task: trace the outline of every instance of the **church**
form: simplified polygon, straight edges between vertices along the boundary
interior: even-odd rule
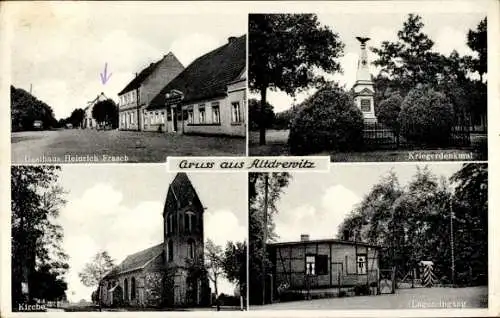
[[[200,200],[194,187],[185,173],[178,173],[168,188],[163,214],[163,242],[149,248],[127,256],[124,261],[107,273],[101,281],[99,288],[100,301],[103,306],[162,307],[185,307],[208,306],[210,302],[210,289],[208,279],[204,271],[200,269],[204,261],[204,237],[203,214],[205,209]]]

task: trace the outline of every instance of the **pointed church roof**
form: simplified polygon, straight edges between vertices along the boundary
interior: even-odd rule
[[[165,214],[167,207],[168,203],[176,202],[178,207],[194,206],[203,209],[201,202],[195,189],[186,173],[181,172],[176,175],[174,179],[171,183],[168,190],[164,212]]]

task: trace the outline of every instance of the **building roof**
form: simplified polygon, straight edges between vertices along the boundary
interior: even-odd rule
[[[150,64],[150,65],[145,68],[126,85],[124,89],[117,94],[121,95],[128,92],[133,90],[139,88],[142,83],[149,77],[160,63],[167,57],[172,58],[177,62],[182,65],[175,56],[172,52],[170,52],[158,61]]]
[[[164,212],[164,214],[169,206],[168,202],[176,202],[177,207],[182,207],[193,206],[197,207],[201,210],[203,210],[203,207],[200,201],[197,193],[186,173],[181,172],[176,175],[174,179],[171,183],[168,190]]]
[[[138,252],[127,256],[121,263],[106,274],[104,278],[118,275],[140,269],[144,268],[148,264],[163,253],[163,243],[159,244],[154,246]]]
[[[87,102],[87,106],[83,109],[86,110],[90,107],[94,105],[99,101],[108,99],[106,95],[102,92],[101,93],[97,95],[97,97],[92,100]]]
[[[209,99],[226,95],[227,85],[237,79],[242,73],[246,65],[246,35],[238,37],[230,37],[228,43],[198,58],[194,61],[182,72],[162,89],[152,100],[148,108],[149,109],[165,108],[165,94],[175,89],[181,91],[184,95],[183,104]]]
[[[318,239],[318,240],[296,241],[285,242],[271,243],[267,244],[270,246],[290,246],[297,245],[318,244],[335,244],[350,245],[354,246],[354,245],[371,247],[376,248],[381,248],[381,246],[363,242],[357,241],[356,242],[352,241],[347,241],[335,239]]]

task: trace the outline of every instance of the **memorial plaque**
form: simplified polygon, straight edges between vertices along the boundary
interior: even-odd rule
[[[365,112],[369,112],[371,109],[371,103],[370,99],[361,99],[360,107],[361,111]]]

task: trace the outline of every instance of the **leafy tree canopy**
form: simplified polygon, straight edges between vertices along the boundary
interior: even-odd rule
[[[308,88],[324,82],[324,79],[320,71],[331,73],[341,70],[340,64],[335,60],[343,53],[344,44],[340,41],[339,36],[327,27],[320,25],[316,14],[250,14],[249,19],[249,86],[251,90],[260,92],[261,98],[261,113],[263,113],[267,101],[266,96],[268,87],[272,90],[278,89],[292,96],[299,90]],[[260,145],[265,144],[265,121],[260,122]]]
[[[92,116],[98,123],[102,123],[111,124],[114,126],[116,126],[118,122],[118,108],[115,102],[111,99],[105,99],[107,100],[100,101],[95,104],[92,110]]]
[[[114,261],[108,253],[107,251],[102,251],[95,254],[91,261],[85,264],[83,269],[78,275],[82,284],[88,287],[93,287],[98,286],[100,282],[104,277],[106,273],[113,269],[114,265]]]

